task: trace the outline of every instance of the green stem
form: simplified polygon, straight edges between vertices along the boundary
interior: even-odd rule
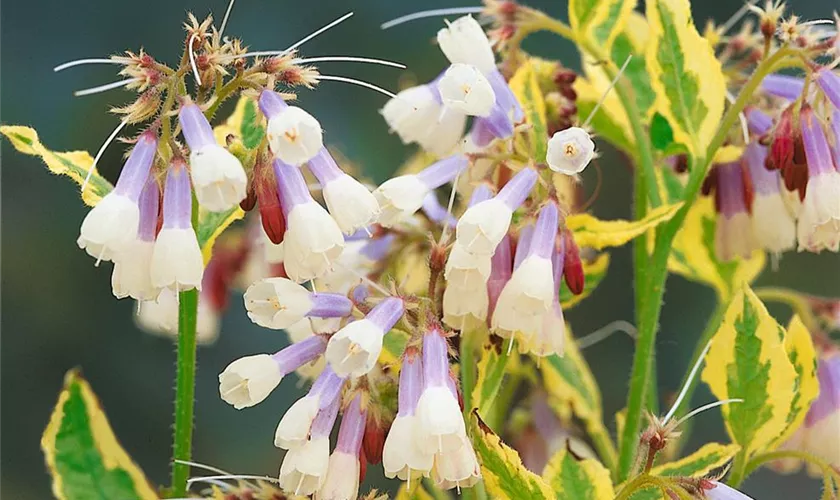
[[[745,449],[741,449],[736,455],[733,460],[730,474],[727,483],[737,489],[746,477],[747,458]]]
[[[779,450],[777,451],[764,453],[754,457],[747,462],[744,469],[745,477],[749,475],[762,465],[768,462],[784,459],[797,459],[819,467],[825,476],[830,476],[840,487],[840,471],[836,470],[833,466],[822,459],[810,453],[794,450]],[[731,477],[729,483],[732,484]]]
[[[191,461],[191,451],[194,411],[194,401],[196,362],[196,334],[198,295],[198,291],[194,289],[179,293],[179,325],[178,334],[175,414],[173,443],[172,484],[170,492],[173,498],[185,497],[187,490],[187,483],[190,467],[174,460]]]
[[[789,305],[793,310],[795,314],[799,315],[805,326],[811,332],[819,330],[818,323],[809,304],[807,299],[800,293],[790,289],[778,287],[764,287],[755,289],[756,295],[764,301],[777,302]]]

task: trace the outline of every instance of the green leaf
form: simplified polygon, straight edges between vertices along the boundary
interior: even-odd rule
[[[608,50],[630,16],[636,4],[636,0],[570,0],[569,5],[569,17],[571,26],[576,38],[580,42],[587,39]]]
[[[542,61],[529,59],[521,65],[509,82],[510,87],[519,100],[527,120],[531,127],[529,131],[529,156],[537,163],[544,163],[546,158],[547,144],[548,140],[546,106],[543,94],[539,85],[538,75],[541,68],[536,66],[544,64]]]
[[[734,297],[727,309],[723,322],[713,338],[701,379],[706,382],[719,400],[735,398],[743,399],[742,403],[727,404],[721,407],[727,430],[733,441],[741,446],[743,454],[748,458],[755,453],[767,450],[789,426],[788,417],[793,399],[792,389],[796,382],[796,372],[790,362],[783,342],[784,330],[769,314],[763,304],[746,285]]]
[[[589,296],[601,282],[605,277],[609,266],[610,258],[608,253],[601,253],[591,260],[584,260],[582,264],[585,278],[584,289],[580,295],[573,294],[568,288],[565,283],[561,284],[559,299],[564,310],[568,309],[572,307]]]
[[[203,255],[205,264],[210,260],[214,243],[220,234],[235,221],[243,218],[245,213],[238,205],[224,212],[213,212],[201,210],[199,214],[198,225],[196,229],[197,238]]]
[[[647,69],[651,79],[651,86],[657,96],[654,109],[667,119],[673,129],[675,141],[684,144],[695,158],[705,158],[706,150],[720,123],[724,108],[726,85],[721,65],[708,41],[699,34],[694,25],[688,0],[651,0],[646,3],[647,18],[650,26],[650,40],[646,54]]]
[[[674,462],[663,464],[651,469],[651,474],[657,476],[702,477],[726,465],[741,448],[737,445],[724,445],[716,443],[709,443],[690,455]],[[631,497],[632,500],[666,500],[658,489],[650,488],[638,492]]]
[[[62,500],[109,500],[158,499],[156,494],[142,472],[131,459],[116,440],[98,401],[87,383],[76,370],[67,373],[63,389],[41,440],[41,447],[53,480],[52,490],[55,497]]]
[[[565,446],[551,458],[542,474],[543,479],[548,482],[555,493],[556,500],[612,500],[615,495],[609,472],[601,463],[593,459],[586,459],[582,460],[576,457]]]
[[[379,362],[384,365],[390,365],[394,366],[398,365],[405,349],[410,336],[407,332],[393,327],[383,338],[383,348],[380,354]]]
[[[489,498],[499,498],[534,499],[539,500],[553,498],[551,488],[542,478],[526,469],[522,463],[518,453],[503,443],[499,437],[482,421],[476,410],[471,413],[470,424],[470,433],[481,467],[482,475]]]
[[[665,150],[673,143],[674,139],[673,131],[666,118],[657,112],[653,116],[650,127],[651,142],[654,147],[655,148],[661,151]]]
[[[0,126],[0,133],[6,136],[17,150],[25,154],[40,157],[53,174],[69,176],[77,185],[81,186],[93,164],[93,158],[85,151],[55,152],[48,149],[40,142],[37,132],[32,128],[21,126]],[[95,169],[82,195],[83,202],[92,207],[113,189],[113,185],[104,178]]]
[[[490,419],[493,404],[507,372],[511,371],[510,365],[517,364],[519,356],[514,354],[509,354],[504,350],[502,342],[495,342],[489,339],[481,348],[481,356],[477,366],[478,373],[475,386],[472,393],[472,404],[484,419]],[[494,337],[497,341],[499,337]]]
[[[669,205],[664,205],[649,212],[643,219],[635,221],[618,220],[610,221],[602,221],[587,213],[569,215],[566,219],[566,227],[574,232],[575,242],[581,247],[590,247],[598,250],[608,247],[615,247],[620,246],[641,235],[653,228],[671,219],[681,207],[682,202]]]
[[[239,99],[233,112],[224,122],[214,128],[214,132],[217,142],[223,145],[227,143],[226,139],[228,135],[232,135],[239,139],[247,150],[253,150],[257,148],[261,142],[265,132],[264,117],[257,111],[257,107],[253,98],[244,96]]]

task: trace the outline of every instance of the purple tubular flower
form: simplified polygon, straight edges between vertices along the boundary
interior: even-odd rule
[[[184,229],[191,228],[192,203],[190,182],[185,165],[173,165],[169,170],[167,175],[163,200],[163,228],[173,228]]]
[[[748,169],[755,195],[777,195],[780,191],[780,175],[778,171],[768,170],[765,166],[766,159],[768,155],[767,147],[761,145],[757,143],[750,143],[745,149],[743,157],[745,165]]]
[[[275,176],[277,180],[279,193],[284,214],[288,217],[292,210],[295,206],[313,201],[307,184],[299,168],[275,158],[273,165]]]
[[[816,74],[816,81],[823,92],[836,109],[840,109],[840,77],[831,70],[823,69]]]
[[[303,340],[292,344],[272,355],[272,359],[276,362],[282,375],[286,375],[296,370],[302,366],[313,361],[323,354],[326,348],[327,342],[326,338],[318,335],[313,335]]]
[[[812,427],[826,419],[833,418],[836,426],[840,424],[840,353],[819,359],[817,374],[820,390],[819,394],[812,404],[806,417],[805,426]]]
[[[432,329],[423,337],[423,374],[424,388],[447,386],[450,378],[447,342],[438,329]]]
[[[469,201],[468,206],[473,206],[484,201],[488,200],[493,197],[493,192],[490,187],[486,183],[482,183],[474,189]]]
[[[316,155],[313,159],[309,161],[309,167],[311,172],[318,180],[321,185],[325,186],[333,180],[341,177],[346,174],[343,172],[325,146]]]
[[[404,303],[402,299],[395,297],[389,297],[378,304],[369,312],[365,318],[367,320],[384,332],[389,331],[403,315],[404,311]]]
[[[336,398],[327,406],[319,410],[310,427],[310,440],[313,440],[321,438],[328,438],[335,423],[338,413],[340,405],[340,398]]]
[[[840,109],[836,109],[832,114],[831,122],[830,124],[833,137],[832,146],[832,151],[835,167],[840,172]]]
[[[150,177],[147,181],[140,195],[138,203],[140,212],[140,217],[137,235],[140,240],[148,242],[154,241],[156,237],[160,200],[160,189],[157,181]]]
[[[360,253],[372,261],[378,261],[384,258],[389,251],[392,244],[396,239],[396,234],[390,233],[382,237],[371,239],[365,246],[360,249]]]
[[[513,120],[518,123],[524,119],[524,112],[518,100],[501,73],[496,69],[486,75],[496,96],[496,102],[504,110],[509,112],[513,110]]]
[[[762,90],[768,94],[790,100],[795,100],[800,96],[804,89],[804,80],[800,78],[785,75],[773,74],[765,77],[762,81]]]
[[[149,174],[157,149],[158,140],[156,135],[152,130],[147,130],[141,134],[122,170],[117,181],[114,192],[126,197],[135,202],[137,202],[143,190],[146,185]]]
[[[821,123],[813,113],[809,111],[808,113],[803,113],[801,122],[802,124],[802,134],[809,174],[809,179],[811,179],[825,173],[835,170],[831,153],[830,147]]]
[[[330,339],[326,352],[326,358],[336,372],[342,376],[358,377],[364,375],[373,369],[380,354],[384,336],[400,318],[404,311],[404,304],[402,299],[394,297],[389,297],[377,304],[367,315],[364,319],[352,322],[343,327]]]
[[[419,401],[423,386],[423,365],[420,357],[416,351],[412,351],[410,355],[407,353],[403,356],[403,360],[401,365],[398,392],[398,416],[407,416],[414,415]]]
[[[333,293],[312,293],[312,309],[306,315],[307,317],[328,318],[332,318],[349,316],[352,310],[353,305],[349,298],[344,295]]]
[[[538,177],[537,172],[531,168],[525,168],[516,174],[497,194],[496,199],[503,202],[506,206],[512,210],[516,210],[526,200],[537,181]]]
[[[513,262],[513,269],[518,268],[521,263],[529,253],[535,230],[535,226],[532,224],[522,227],[520,231]]]
[[[279,93],[266,89],[259,94],[258,104],[262,113],[269,119],[277,115],[288,106]]]
[[[478,117],[475,122],[480,122],[485,131],[493,137],[500,139],[504,139],[512,137],[514,132],[514,126],[507,112],[497,103],[491,110],[487,117]],[[487,137],[483,135],[481,137]]]
[[[747,122],[750,132],[758,136],[763,136],[773,127],[773,121],[771,117],[765,113],[755,108],[750,108],[746,113]]]
[[[453,228],[457,223],[457,219],[448,211],[448,207],[444,207],[440,202],[435,192],[429,192],[425,197],[423,201],[422,209],[425,215],[432,221],[439,224],[443,224],[444,223]]]
[[[558,227],[558,219],[559,215],[556,203],[550,202],[540,210],[531,243],[528,249],[528,256],[534,255],[543,258],[550,258],[554,252],[555,247],[555,243]]]
[[[835,251],[840,247],[840,176],[832,158],[832,153],[821,122],[810,108],[804,108],[802,114],[801,122],[802,128],[802,137],[808,169],[808,183],[798,222],[797,233],[800,250],[819,251],[825,248]]]
[[[330,365],[327,365],[318,377],[311,388],[306,397],[319,397],[319,403],[318,408],[323,409],[329,406],[333,401],[337,399],[340,394],[345,378],[341,377],[334,372]]]
[[[198,105],[191,103],[182,106],[179,112],[179,122],[181,126],[184,137],[190,149],[194,151],[210,145],[217,145],[211,125]]]
[[[366,412],[361,407],[361,396],[357,394],[350,404],[345,410],[342,419],[337,443],[336,450],[356,456],[358,456],[360,449],[367,419]]]
[[[417,177],[429,190],[437,188],[451,181],[462,171],[468,166],[469,160],[467,156],[462,154],[456,154],[438,161],[423,170],[417,174]]]
[[[491,259],[491,271],[487,285],[489,300],[489,311],[488,316],[491,316],[499,296],[502,290],[513,273],[510,237],[506,235],[498,245]]]
[[[475,119],[470,132],[470,136],[474,144],[479,147],[484,147],[490,144],[495,137],[491,130],[489,128],[486,121],[482,119]]]
[[[733,163],[721,164],[718,167],[718,188],[719,211],[726,217],[731,217],[735,215],[748,212],[744,194],[746,190],[740,163],[734,161]]]
[[[738,257],[748,258],[757,246],[753,232],[752,225],[746,199],[746,189],[743,170],[739,162],[717,165],[717,182],[716,203],[720,215],[717,220],[715,235],[715,247],[718,258],[723,261],[728,261]]]

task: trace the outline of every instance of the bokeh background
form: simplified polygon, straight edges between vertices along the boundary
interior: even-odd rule
[[[49,482],[38,443],[67,370],[80,366],[98,394],[122,444],[156,484],[168,481],[175,348],[169,340],[141,332],[132,324],[133,302],[115,300],[110,293],[110,264],[95,268],[91,259],[75,245],[79,224],[87,211],[68,179],[50,176],[38,159],[22,156],[2,139],[2,446],[0,450],[2,497],[11,500],[49,499]],[[55,150],[82,149],[94,152],[117,122],[106,110],[128,98],[120,91],[74,99],[71,91],[115,80],[112,66],[88,66],[53,74],[52,66],[74,58],[95,57],[142,47],[161,60],[175,62],[184,38],[180,26],[188,9],[200,17],[212,12],[222,17],[227,0],[145,0],[141,2],[58,0],[3,1],[0,23],[2,77],[2,123],[32,125],[44,143]],[[446,0],[317,0],[305,3],[286,0],[240,0],[235,7],[226,34],[240,36],[254,49],[282,48],[349,10],[357,13],[350,21],[303,46],[304,55],[359,55],[387,58],[407,63],[409,71],[345,63],[322,63],[324,73],[362,78],[395,89],[403,78],[431,79],[446,62],[431,42],[441,20],[421,20],[384,33],[377,28],[382,21],[419,9],[455,6]],[[263,405],[237,412],[218,398],[217,375],[235,357],[258,352],[273,352],[285,343],[285,335],[250,324],[238,297],[234,298],[216,345],[200,348],[194,449],[196,460],[241,473],[276,475],[283,454],[271,444],[276,422],[301,390],[289,379]],[[325,82],[317,91],[301,93],[301,103],[324,124],[326,138],[378,182],[384,180],[411,152],[389,133],[378,112],[384,96],[339,83]],[[669,280],[658,346],[659,384],[663,393],[676,391],[696,340],[714,304],[709,290],[675,277]],[[610,274],[592,297],[566,315],[579,336],[617,319],[632,320],[632,288],[629,248],[615,250]],[[759,284],[792,286],[817,294],[840,295],[840,260],[836,255],[786,254],[778,272],[766,272]],[[604,393],[607,420],[624,405],[633,346],[628,337],[616,336],[585,351]],[[593,210],[604,219],[630,216],[630,175],[621,158],[607,150],[599,163],[606,182]],[[793,481],[765,471],[750,477],[745,489],[758,499],[818,498],[819,484],[798,475]],[[578,66],[574,46],[548,35],[529,38],[525,49]],[[694,15],[701,27],[708,18],[724,19],[740,6],[740,1],[706,0],[696,2]],[[697,432],[689,448],[724,436],[719,417],[712,411],[696,419]],[[792,0],[788,4],[806,18],[826,17],[838,4],[821,0]],[[99,167],[112,180],[120,165],[120,146],[111,147]],[[565,1],[531,0],[530,4],[565,18]],[[697,403],[712,397],[704,387],[697,395]],[[788,311],[774,308],[781,320],[787,321]],[[376,467],[371,469],[372,481],[382,478]],[[584,176],[594,186],[592,168]]]

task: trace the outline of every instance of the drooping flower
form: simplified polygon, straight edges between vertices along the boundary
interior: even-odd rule
[[[403,90],[385,104],[381,112],[391,131],[397,133],[404,144],[417,143],[424,149],[438,156],[445,156],[451,153],[460,140],[466,123],[466,114],[451,108],[444,107],[436,82],[429,83]]]
[[[491,322],[492,328],[503,337],[510,337],[516,332],[520,332],[526,343],[541,330],[544,314],[551,309],[557,293],[555,282],[555,270],[552,260],[555,255],[555,244],[558,228],[558,209],[554,203],[550,202],[541,209],[530,243],[524,251],[524,257],[517,268],[515,263],[513,273],[500,295]]]
[[[149,178],[143,190],[138,201],[140,213],[137,235],[114,259],[114,267],[112,275],[112,289],[114,296],[118,298],[131,297],[137,300],[146,301],[155,299],[161,291],[151,283],[151,262],[157,230],[160,192],[156,179]]]
[[[816,73],[815,81],[825,95],[836,109],[840,109],[840,76],[833,71],[828,69],[822,69]]]
[[[575,175],[583,171],[595,156],[595,145],[590,136],[584,129],[577,127],[571,127],[555,133],[548,142],[546,160],[551,170],[568,175]]]
[[[516,174],[499,192],[495,197],[477,204],[467,209],[459,221],[456,230],[457,241],[467,251],[474,254],[484,254],[491,255],[508,230],[513,212],[517,208],[525,201],[536,182],[538,177],[536,171],[530,168],[525,168]]]
[[[425,334],[423,340],[423,387],[416,409],[419,425],[417,436],[417,443],[423,453],[455,453],[467,440],[464,422],[455,389],[450,377],[447,342],[439,328],[433,325]]]
[[[765,166],[767,155],[767,148],[754,141],[747,146],[743,157],[750,176],[754,195],[752,202],[752,228],[757,244],[768,251],[778,254],[794,248],[796,244],[796,223],[783,197],[781,179],[778,171],[767,170]]]
[[[566,329],[564,317],[560,302],[559,293],[560,283],[563,274],[564,252],[561,239],[561,245],[555,248],[552,255],[553,283],[555,295],[551,307],[543,315],[540,327],[532,336],[528,337],[519,346],[520,352],[529,352],[537,356],[543,357],[553,355],[562,355],[564,351],[564,346],[566,334]]]
[[[491,272],[487,284],[488,298],[489,296],[488,314],[492,316],[500,294],[506,284],[511,277],[513,269],[513,259],[510,238],[507,234],[498,245],[491,259]]]
[[[326,148],[322,148],[315,157],[309,161],[309,168],[321,184],[324,198],[330,213],[341,229],[347,235],[351,235],[360,229],[365,228],[376,221],[380,212],[379,204],[375,196],[363,185],[355,179],[341,170]]]
[[[330,217],[326,210],[313,199],[299,168],[275,159],[274,164],[283,210],[286,217],[287,227],[284,239],[284,265],[287,275],[294,281],[301,282],[322,276],[331,268],[333,263],[340,255],[344,246],[344,239],[340,229],[334,219]]]
[[[295,343],[272,355],[264,354],[252,355],[237,359],[227,366],[219,376],[219,391],[222,399],[238,409],[254,406],[262,401],[277,387],[284,376],[319,357],[326,350],[326,339],[320,336],[312,336],[304,340]]]
[[[437,40],[441,50],[452,64],[468,64],[476,67],[483,73],[489,73],[495,70],[495,58],[491,44],[481,25],[473,18],[468,15],[457,19],[446,27],[439,30],[437,34]]]
[[[423,386],[423,369],[421,356],[417,348],[409,347],[403,354],[400,372],[398,395],[398,412],[392,424],[384,445],[382,462],[385,474],[388,478],[398,477],[402,480],[409,480],[412,470],[428,476],[433,466],[434,455],[426,452],[419,447],[416,436],[416,432],[419,421],[417,414],[417,407]]]
[[[722,261],[729,261],[738,257],[749,258],[754,250],[758,247],[753,234],[753,226],[750,216],[752,189],[745,168],[738,162],[733,162],[715,165],[709,173],[702,187],[704,195],[714,193],[715,207],[718,214],[715,230],[715,251],[718,258]]]
[[[328,471],[330,451],[329,435],[334,425],[340,405],[340,398],[335,398],[328,406],[318,411],[311,425],[309,438],[300,446],[289,449],[284,457],[279,474],[279,481],[282,488],[287,492],[292,493],[296,496],[302,495],[307,496],[316,493],[325,483]]]
[[[326,480],[315,496],[319,500],[354,500],[358,495],[360,476],[360,451],[366,425],[367,415],[366,410],[362,408],[361,395],[357,393],[343,413],[336,449],[330,457]]]
[[[249,317],[255,323],[266,328],[279,329],[284,329],[306,317],[325,318],[341,318],[349,315],[352,310],[352,303],[346,296],[333,293],[321,293],[311,292],[302,286],[290,280],[283,278],[266,278],[251,285],[244,295],[245,306]]]
[[[337,374],[344,376],[359,377],[369,372],[375,365],[382,348],[383,336],[397,323],[404,313],[404,304],[402,299],[394,297],[388,297],[378,304],[369,312],[365,318],[350,323],[340,330],[330,339],[326,354],[326,358]]]
[[[797,234],[799,242],[799,249],[817,252],[825,248],[836,252],[840,246],[840,173],[832,160],[831,150],[822,124],[809,107],[804,105],[801,118],[803,143],[807,160],[808,176],[807,190],[804,197],[797,228]]]
[[[266,89],[260,93],[259,104],[261,110],[268,120],[266,134],[271,152],[284,163],[299,166],[311,160],[323,147],[323,133],[320,123],[311,115],[299,107],[287,105],[279,94],[271,90]]]
[[[150,267],[152,284],[158,288],[169,288],[177,292],[195,288],[200,290],[204,266],[203,258],[192,223],[192,195],[186,163],[181,158],[175,158],[169,166],[165,186],[163,200],[163,224],[154,245]]]
[[[279,448],[290,449],[302,446],[307,440],[310,434],[310,428],[319,411],[327,408],[339,398],[345,379],[339,376],[327,365],[313,384],[306,396],[299,399],[289,408],[280,421],[275,432],[274,445]]]
[[[379,203],[381,210],[379,223],[386,227],[391,227],[405,220],[422,207],[425,197],[433,190],[453,180],[469,164],[469,159],[464,155],[459,154],[448,157],[435,163],[418,173],[399,176],[388,180],[377,188],[373,193]]]
[[[451,65],[445,72],[438,82],[438,88],[444,105],[451,107],[468,115],[480,117],[489,116],[492,109],[496,102],[496,97],[489,81],[476,67],[469,64],[456,63]]]
[[[246,196],[247,177],[241,164],[235,156],[217,143],[211,127],[200,108],[195,103],[184,103],[179,112],[179,121],[186,141],[190,149],[190,172],[199,204],[208,210],[216,212],[228,210],[242,201]]]
[[[126,163],[118,179],[114,190],[104,197],[87,215],[82,223],[77,245],[99,261],[111,261],[115,254],[129,246],[137,236],[140,218],[139,199],[148,179],[151,166],[157,150],[157,137],[154,131],[150,129],[141,134]]]

